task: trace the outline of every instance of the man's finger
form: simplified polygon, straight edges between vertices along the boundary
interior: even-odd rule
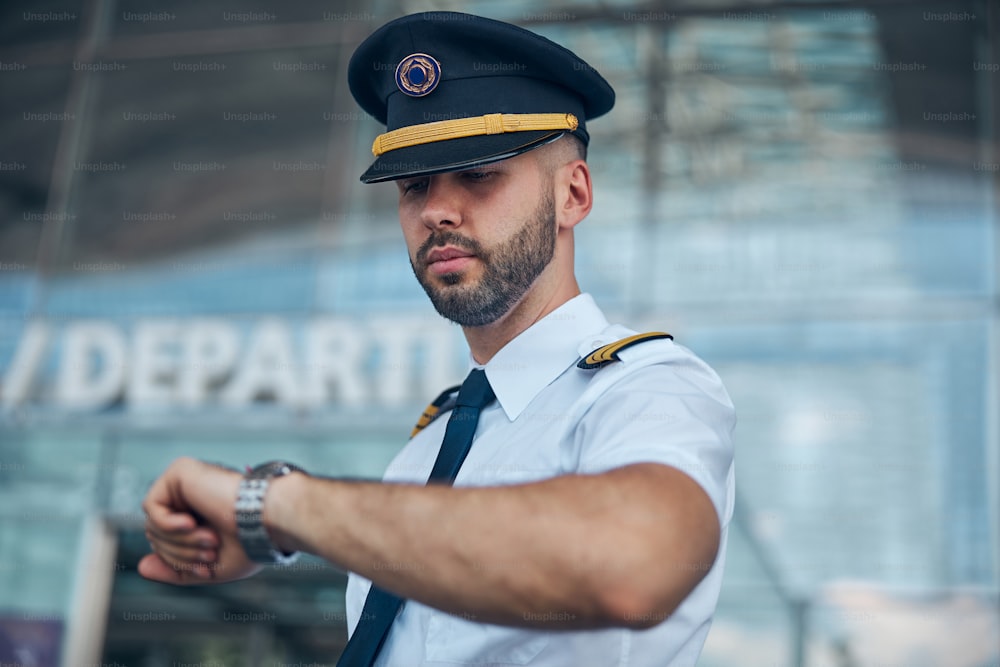
[[[147,517],[147,521],[156,525],[161,532],[188,532],[198,527],[198,521],[190,512],[178,511],[164,505],[156,503],[144,503],[143,508]]]
[[[145,527],[147,539],[191,548],[212,549],[218,548],[220,541],[218,534],[209,527],[200,527],[192,531],[181,531],[163,530],[151,522],[147,522]]]
[[[192,530],[198,526],[197,518],[189,511],[188,505],[177,495],[168,473],[155,480],[142,503],[142,507],[149,522],[152,522],[165,531],[179,531]]]
[[[156,553],[146,555],[140,560],[137,570],[141,576],[153,580],[178,585],[185,583],[181,573],[173,568],[159,557]]]
[[[164,512],[158,517],[157,522],[163,531],[168,532],[185,532],[193,530],[199,525],[195,517],[189,513],[183,512]]]
[[[218,558],[218,550],[180,545],[160,540],[153,536],[147,536],[154,551],[169,563],[177,564],[214,563]]]
[[[143,577],[154,580],[177,585],[198,584],[204,584],[214,578],[215,565],[203,563],[181,563],[173,564],[157,553],[146,555],[141,561],[137,569]]]

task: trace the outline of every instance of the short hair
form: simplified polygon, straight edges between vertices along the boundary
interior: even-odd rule
[[[572,145],[576,160],[579,159],[586,161],[587,157],[587,145],[578,136],[571,134],[565,134],[559,141],[565,141]]]
[[[554,141],[535,150],[539,160],[547,170],[552,171],[561,166],[576,159],[586,160],[587,148],[583,141],[573,134],[566,133]]]

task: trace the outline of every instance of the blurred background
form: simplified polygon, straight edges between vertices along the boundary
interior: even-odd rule
[[[379,126],[356,106],[346,89],[346,65],[355,45],[383,22],[412,11],[453,9],[506,20],[540,32],[578,52],[607,77],[619,94],[613,113],[589,124],[597,205],[578,231],[578,276],[614,320],[671,333],[717,368],[737,404],[738,503],[720,608],[699,665],[706,667],[996,667],[1000,664],[998,594],[998,352],[998,137],[1000,5],[991,1],[833,0],[467,1],[249,1],[55,0],[5,3],[0,11],[0,650],[0,663],[29,666],[333,665],[345,641],[343,575],[313,559],[226,587],[180,589],[142,581],[134,567],[146,550],[139,503],[150,483],[175,456],[189,455],[239,466],[282,457],[322,474],[379,477],[428,400],[463,376],[466,350],[460,330],[437,317],[411,275],[396,218],[394,185],[360,185]]]

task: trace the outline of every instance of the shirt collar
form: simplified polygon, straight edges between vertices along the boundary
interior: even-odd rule
[[[589,294],[584,293],[573,298],[535,323],[504,346],[485,366],[486,375],[501,407],[512,422],[534,398],[534,397],[580,358],[579,348],[608,327],[608,321]]]

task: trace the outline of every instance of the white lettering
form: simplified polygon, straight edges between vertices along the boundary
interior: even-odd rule
[[[63,352],[57,384],[57,399],[60,404],[68,408],[83,410],[99,408],[114,401],[120,394],[123,388],[126,369],[127,346],[123,335],[112,323],[100,321],[81,321],[68,326],[63,338]]]
[[[365,403],[369,395],[361,367],[363,358],[364,344],[363,334],[353,325],[342,320],[324,319],[313,323],[309,328],[306,343],[306,365],[307,369],[305,402],[310,405],[320,405],[330,397],[330,384],[336,386],[339,398],[346,406],[357,407]]]
[[[417,392],[418,396],[436,397],[443,390],[461,378],[461,374],[466,371],[463,363],[460,368],[456,368],[456,347],[460,347],[457,338],[457,328],[442,321],[427,322],[423,327],[416,327],[415,333],[422,338],[424,355],[420,373],[423,383]]]
[[[244,406],[258,399],[271,399],[290,405],[299,404],[298,391],[294,370],[291,335],[287,325],[279,320],[269,319],[263,321],[253,333],[243,365],[239,372],[222,393],[222,401],[229,406]]]
[[[378,404],[395,406],[432,397],[459,378],[458,329],[434,318],[379,316],[367,321],[331,317],[292,323],[275,317],[248,322],[246,335],[239,324],[220,317],[183,319],[149,318],[135,320],[129,330],[111,320],[80,320],[68,322],[60,333],[48,320],[40,319],[27,323],[7,369],[0,369],[0,403],[5,409],[45,397],[45,387],[53,386],[52,399],[57,406],[82,410],[99,410],[120,399],[129,409],[202,408],[211,405],[242,408],[256,401],[273,401],[289,407],[319,409],[333,402],[352,409]]]
[[[32,321],[26,328],[11,364],[4,378],[0,398],[6,407],[14,407],[27,400],[32,390],[37,371],[41,363],[49,342],[49,329],[44,321]]]
[[[129,383],[129,396],[130,406],[147,407],[167,407],[173,402],[173,385],[176,374],[177,359],[176,352],[180,326],[174,320],[144,320],[137,324],[134,333],[134,345]]]
[[[239,339],[235,327],[222,320],[212,319],[203,319],[195,322],[188,328],[182,344],[182,360],[180,372],[178,398],[180,404],[191,407],[203,404],[210,388],[222,384],[236,365],[239,349]]]
[[[385,319],[372,321],[372,336],[380,344],[379,349],[380,358],[377,386],[379,400],[390,405],[400,405],[411,392],[410,382],[412,377],[411,368],[413,361],[411,346],[413,342],[412,331],[418,327],[419,323],[411,323]]]

